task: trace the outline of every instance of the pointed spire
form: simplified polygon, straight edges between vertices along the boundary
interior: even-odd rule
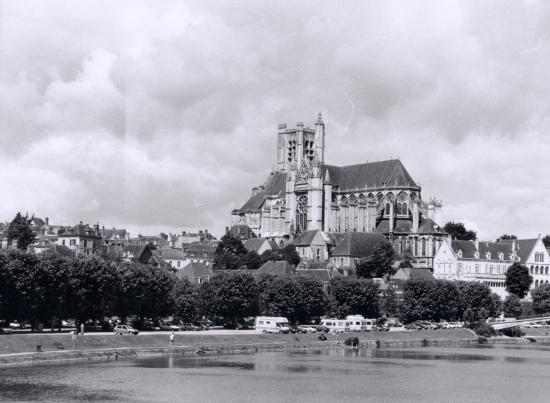
[[[313,167],[320,167],[321,163],[319,159],[319,157],[317,151],[316,152],[315,150],[314,155],[311,165]]]
[[[319,112],[318,117],[316,123],[317,124],[324,124],[322,118],[322,114],[320,113]]]
[[[326,169],[324,180],[324,184],[327,185],[331,185],[331,181],[329,171],[330,170]]]

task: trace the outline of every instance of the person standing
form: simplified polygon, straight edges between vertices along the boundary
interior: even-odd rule
[[[169,337],[169,347],[172,347],[174,342],[175,334],[174,335],[174,330],[172,330]]]
[[[84,323],[81,323],[80,327],[80,331],[81,335],[84,335]]]

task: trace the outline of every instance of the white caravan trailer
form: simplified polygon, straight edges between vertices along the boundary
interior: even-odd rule
[[[257,333],[289,333],[289,327],[287,318],[283,317],[278,317],[258,316],[255,320],[255,328]]]
[[[372,331],[375,324],[375,320],[373,319],[366,319],[361,315],[347,315],[346,320],[350,321],[351,325],[350,326],[351,331]]]
[[[351,323],[350,321],[342,319],[328,318],[330,319],[322,319],[321,322],[321,326],[323,326],[327,328],[332,332],[349,332]]]

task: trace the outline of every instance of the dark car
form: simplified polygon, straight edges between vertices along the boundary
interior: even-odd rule
[[[327,327],[323,325],[319,325],[317,328],[317,331],[320,332],[325,333],[329,333],[330,331],[331,330]]]
[[[297,326],[291,325],[289,325],[288,328],[289,328],[289,332],[293,334],[306,333],[307,333],[307,331]]]

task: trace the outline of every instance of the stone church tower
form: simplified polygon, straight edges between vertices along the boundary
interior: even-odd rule
[[[276,170],[270,174],[265,184],[252,189],[252,195],[242,207],[232,211],[232,225],[246,225],[258,236],[280,241],[291,239],[304,232],[320,230],[328,234],[352,232],[377,232],[385,235],[394,245],[397,251],[409,249],[417,250],[416,256],[434,251],[444,234],[433,219],[442,204],[426,203],[421,199],[421,189],[410,176],[400,160],[390,160],[343,166],[328,165],[325,161],[325,127],[320,113],[313,128],[305,127],[301,121],[293,128],[287,128],[286,124],[279,124],[277,136]]]

